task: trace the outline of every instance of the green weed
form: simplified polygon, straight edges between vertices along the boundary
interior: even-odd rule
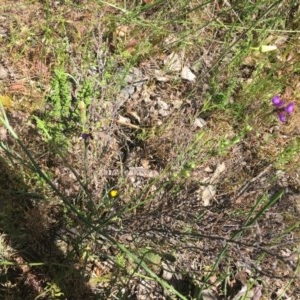
[[[298,137],[295,137],[287,144],[281,152],[276,159],[275,164],[275,166],[279,169],[286,169],[287,165],[294,161],[296,161],[297,155],[299,154],[300,148],[300,141]]]
[[[42,117],[34,116],[37,123],[37,127],[41,133],[45,141],[52,145],[55,148],[63,150],[67,150],[71,136],[77,133],[81,127],[81,132],[88,132],[87,123],[87,110],[91,102],[92,97],[94,96],[93,92],[93,88],[90,81],[87,80],[82,83],[82,86],[78,92],[77,99],[72,99],[72,84],[76,84],[74,78],[61,69],[57,69],[54,73],[53,79],[51,84],[52,90],[47,98],[45,110]]]

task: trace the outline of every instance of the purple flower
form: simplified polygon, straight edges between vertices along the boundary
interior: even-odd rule
[[[276,107],[280,107],[284,105],[284,103],[281,99],[279,95],[275,95],[277,96],[272,97],[272,102]]]
[[[82,133],[81,138],[82,139],[87,142],[89,139],[93,139],[93,137],[91,133]]]
[[[276,96],[272,97],[272,102],[275,107],[276,107],[275,110],[277,111],[279,119],[282,122],[286,122],[287,120],[287,114],[292,114],[293,110],[294,111],[295,104],[296,103],[292,102],[287,105],[285,105],[284,101],[281,99],[279,95],[274,95]]]
[[[282,122],[286,122],[286,115],[284,111],[282,111],[278,113],[279,120]]]
[[[294,108],[294,102],[289,103],[285,108],[285,111],[289,114],[291,114],[293,112]]]

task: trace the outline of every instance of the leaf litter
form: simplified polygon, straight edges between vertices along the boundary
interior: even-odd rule
[[[283,186],[273,167],[252,159],[260,155],[252,143],[249,152],[246,145],[234,145],[226,156],[209,158],[191,170],[175,159],[182,153],[189,155],[188,148],[194,137],[194,132],[218,128],[213,116],[199,116],[199,108],[203,103],[204,93],[211,88],[208,83],[198,90],[197,101],[186,99],[186,94],[192,89],[199,79],[185,63],[184,55],[171,52],[165,59],[161,68],[155,67],[154,72],[149,59],[145,59],[142,67],[138,65],[131,69],[125,77],[124,85],[115,96],[116,102],[103,101],[92,103],[90,110],[94,112],[95,118],[89,120],[93,138],[86,145],[73,138],[70,152],[65,161],[52,156],[44,143],[31,134],[31,130],[17,122],[17,115],[10,116],[12,123],[39,159],[39,163],[56,176],[54,182],[73,201],[80,205],[84,199],[80,193],[81,188],[78,179],[85,175],[70,171],[70,166],[76,170],[86,170],[85,176],[91,179],[92,193],[96,205],[104,207],[100,196],[108,188],[115,186],[120,190],[116,199],[105,199],[105,209],[97,211],[99,218],[114,218],[114,213],[124,205],[144,200],[151,192],[155,195],[149,203],[118,216],[119,220],[106,227],[107,232],[128,245],[132,250],[151,248],[163,253],[153,255],[155,262],[149,262],[154,271],[187,297],[191,297],[202,284],[226,244],[229,263],[222,262],[206,284],[212,288],[202,290],[202,296],[205,300],[222,298],[223,286],[229,291],[228,300],[243,297],[262,298],[261,293],[274,297],[282,295],[292,299],[292,292],[285,291],[286,280],[292,278],[297,262],[298,246],[293,237],[285,235],[286,226],[291,225],[300,213],[294,209],[299,201],[297,175],[280,175],[286,180]],[[36,235],[27,227],[27,237],[36,242],[43,251],[37,251],[36,257],[43,261],[50,258],[44,253],[46,241],[42,237],[44,232],[49,238],[47,242],[58,252],[64,252],[54,245],[70,231],[75,234],[75,240],[86,234],[79,225],[72,230],[62,228],[61,220],[54,217],[61,212],[58,204],[46,207],[34,202],[34,208],[22,208],[27,212],[25,221],[33,223],[35,216],[40,216],[39,208],[45,215],[38,220],[47,225]],[[111,280],[118,269],[102,256],[118,256],[118,251],[97,243],[93,258],[86,258],[92,293],[100,293],[111,288],[107,282]],[[142,274],[141,279],[134,275],[127,283],[127,295],[140,299],[171,299],[158,283],[148,279]],[[245,229],[243,239],[234,240],[232,236],[243,227],[245,216],[252,209],[259,211],[263,197],[271,196],[279,189],[283,188],[288,193],[253,226]],[[29,95],[29,79],[34,77],[36,66],[23,71],[18,62],[11,61],[11,66],[18,77],[28,78],[20,90],[12,89],[13,95],[20,102]],[[203,66],[199,73],[210,67],[219,50],[211,53],[204,49],[202,54]],[[35,273],[30,269],[36,282],[46,280],[49,275],[46,269]],[[184,182],[169,179],[181,168],[186,176]],[[65,291],[70,295],[84,295],[83,291],[87,292],[80,283],[75,291]],[[122,37],[129,34],[130,28],[125,26],[117,28]],[[65,261],[64,255],[52,256],[54,262]],[[1,80],[8,80],[8,70],[3,68]],[[4,141],[13,142],[4,130],[1,134]],[[52,66],[41,63],[40,67],[47,73]],[[72,271],[76,282],[81,282],[76,272],[77,265]],[[128,275],[135,265],[127,262]],[[294,290],[297,294],[299,282],[296,277]],[[174,86],[173,79],[184,79]],[[218,277],[219,273],[225,278],[221,283]],[[247,282],[253,282],[253,287],[248,289]],[[119,287],[119,282],[113,287],[115,293]],[[4,207],[13,215],[7,203]],[[289,259],[291,264],[279,264]],[[41,290],[42,284],[37,284],[37,291]],[[56,232],[58,237],[51,236],[50,232]],[[201,154],[195,161],[203,161]],[[22,276],[26,277],[25,271],[21,269]],[[30,111],[26,120],[23,124],[30,119]],[[9,228],[4,227],[3,231],[9,232]],[[162,63],[157,58],[157,66]],[[54,213],[54,206],[59,211]],[[20,250],[20,255],[27,256]],[[123,257],[118,257],[121,264]],[[41,279],[35,274],[42,274]],[[218,42],[213,47],[218,48]]]

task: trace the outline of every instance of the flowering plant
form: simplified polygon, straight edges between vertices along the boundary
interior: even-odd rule
[[[278,113],[279,120],[282,122],[286,122],[288,114],[289,115],[293,113],[295,104],[294,102],[288,103],[290,104],[285,105],[284,101],[281,99],[279,95],[274,95],[276,96],[272,97],[272,102],[273,104],[276,108],[276,110]]]

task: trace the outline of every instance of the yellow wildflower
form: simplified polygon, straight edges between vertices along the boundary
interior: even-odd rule
[[[112,189],[109,193],[110,197],[114,198],[118,196],[118,191],[113,189],[113,191]]]

